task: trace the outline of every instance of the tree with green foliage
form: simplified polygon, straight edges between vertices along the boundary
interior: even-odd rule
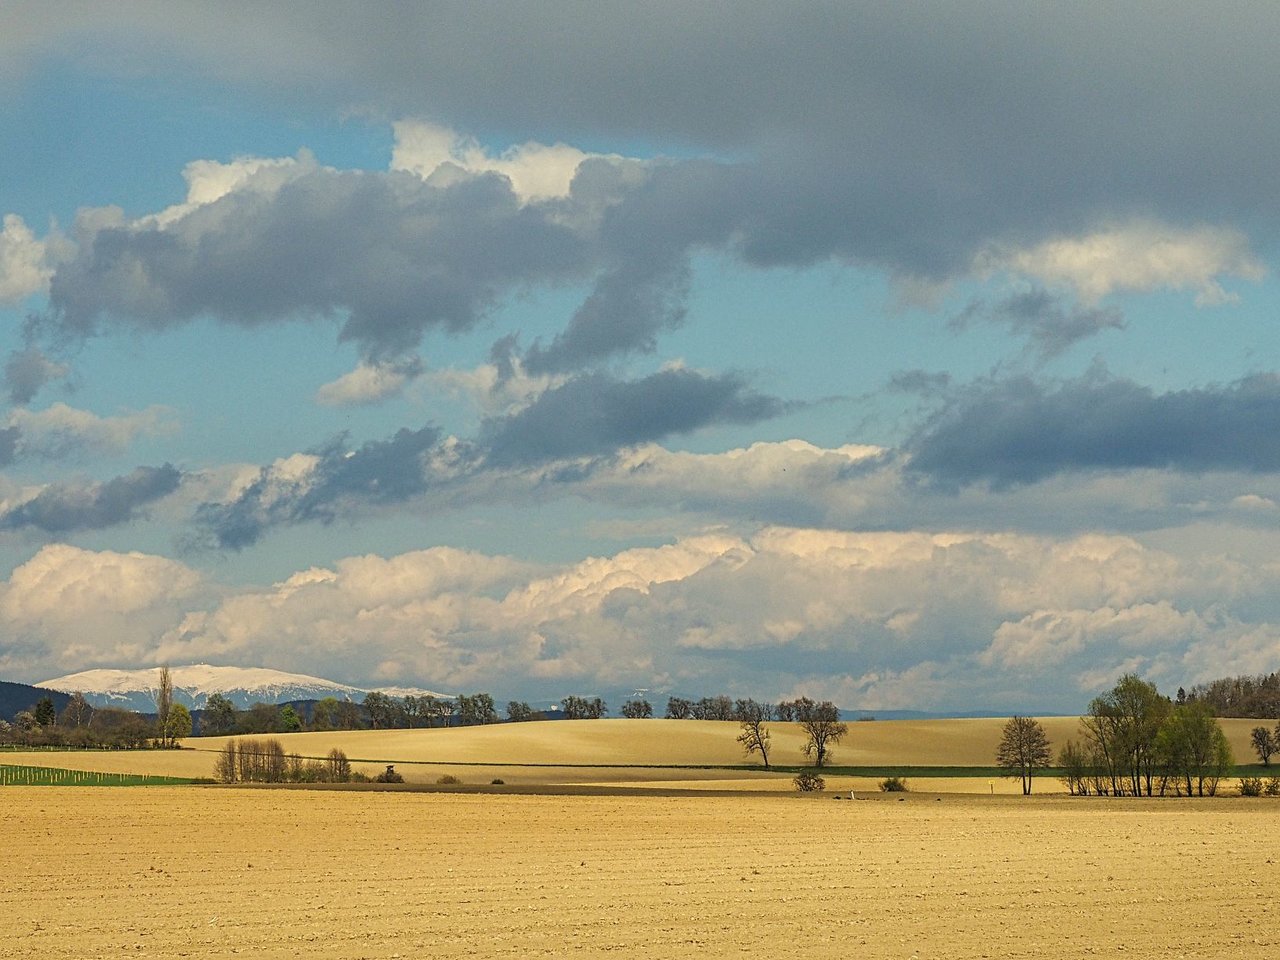
[[[172,747],[176,745],[178,740],[190,737],[192,733],[193,724],[191,715],[188,709],[181,703],[173,703],[170,707],[162,738],[164,746]]]
[[[167,736],[167,728],[169,716],[173,703],[173,684],[170,670],[167,664],[160,667],[159,683],[156,698],[156,726],[158,739],[164,742]]]
[[[772,704],[760,703],[751,699],[739,699],[734,706],[740,725],[740,731],[737,740],[743,747],[748,756],[760,753],[765,770],[770,769],[769,756],[769,747],[771,736],[767,723],[772,719],[774,709]]]
[[[44,696],[37,702],[32,711],[35,722],[40,728],[47,728],[56,724],[57,714],[52,699],[48,696]]]
[[[237,719],[235,707],[229,699],[219,693],[215,693],[209,696],[201,713],[200,728],[201,735],[208,736],[216,736],[230,733],[235,728]]]
[[[1051,760],[1050,744],[1041,724],[1035,719],[1016,715],[1005,724],[996,754],[996,764],[1008,772],[1009,778],[1021,780],[1023,796],[1030,795],[1032,791],[1032,777],[1035,771],[1047,767]]]
[[[1157,764],[1156,739],[1162,725],[1173,709],[1169,698],[1161,695],[1155,685],[1132,674],[1125,674],[1111,691],[1094,698],[1090,703],[1088,713],[1081,718],[1082,729],[1092,750],[1104,765],[1114,794],[1151,795]]]
[[[280,727],[282,732],[288,733],[301,731],[303,727],[303,722],[301,717],[291,704],[287,704],[280,710]]]
[[[1229,743],[1209,704],[1201,699],[1175,707],[1162,726],[1156,739],[1161,769],[1174,781],[1178,792],[1191,796],[1193,789],[1198,796],[1215,795],[1219,782],[1231,773],[1234,763]]]

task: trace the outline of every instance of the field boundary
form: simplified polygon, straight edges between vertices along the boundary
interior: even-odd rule
[[[112,773],[26,765],[0,764],[0,786],[161,786],[188,785],[194,783],[194,779],[160,775]]]

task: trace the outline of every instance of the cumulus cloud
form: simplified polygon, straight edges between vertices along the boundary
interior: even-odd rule
[[[137,438],[172,433],[176,428],[173,411],[165,407],[153,406],[142,411],[111,417],[101,417],[91,412],[74,408],[59,402],[42,411],[19,409],[12,412],[8,420],[9,429],[18,431],[17,453],[22,456],[59,459],[86,454],[118,454],[126,451]]]
[[[580,164],[591,156],[622,160],[618,155],[591,154],[560,142],[549,145],[531,141],[508,148],[498,156],[492,156],[473,138],[444,127],[419,120],[404,120],[394,124],[395,144],[392,156],[392,168],[412,172],[428,180],[436,176],[447,178],[451,168],[472,175],[489,172],[500,174],[509,180],[515,193],[523,201],[569,197],[572,181]]]
[[[49,261],[46,243],[38,240],[22,218],[13,214],[6,214],[3,218],[3,228],[0,232],[0,303],[17,303],[31,295],[45,290],[53,271]]]
[[[1273,473],[1280,469],[1280,377],[1256,374],[1224,387],[1208,387],[1157,394],[1149,388],[1099,372],[1049,388],[1026,378],[978,384],[938,411],[909,442],[910,471],[943,483],[962,485],[984,480],[996,486],[1032,483],[1063,471],[1138,468],[1171,468],[1190,472],[1220,470]]]
[[[176,491],[182,479],[182,473],[169,463],[159,467],[140,467],[129,473],[104,482],[56,483],[40,488],[31,496],[0,504],[0,530],[21,531],[26,530],[55,535],[63,535],[74,531],[98,529],[129,522],[142,514],[150,504]]]
[[[1221,279],[1228,277],[1259,281],[1266,268],[1251,250],[1248,238],[1236,228],[1205,226],[1185,228],[1147,221],[1133,223],[1080,236],[1050,238],[1028,249],[983,252],[978,261],[979,269],[1008,268],[1050,284],[1068,287],[1091,306],[1113,292],[1149,292],[1159,288],[1196,290],[1198,305],[1215,305],[1236,299],[1221,286]]]
[[[1042,709],[1077,709],[1124,668],[1138,669],[1169,688],[1241,669],[1256,671],[1277,644],[1276,570],[1257,570],[1231,592],[1202,588],[1203,582],[1235,580],[1239,571],[1220,556],[1177,556],[1127,538],[1097,535],[1057,538],[974,532],[865,532],[766,527],[747,534],[711,532],[550,567],[441,546],[391,557],[363,556],[300,571],[270,587],[214,588],[180,563],[52,546],[18,569],[0,594],[0,624],[29,638],[21,657],[65,658],[72,642],[87,663],[129,654],[137,662],[208,659],[249,664],[263,661],[356,681],[400,681],[524,696],[555,696],[568,687],[642,687],[776,697],[801,693],[833,697],[848,707],[1019,707],[1032,695]],[[127,642],[117,628],[124,617],[139,624]],[[83,631],[95,612],[107,629]]]
[[[202,576],[178,561],[137,552],[91,551],[65,544],[49,544],[14,569],[6,582],[0,584],[0,619],[8,641],[0,646],[0,664],[33,680],[75,668],[153,662],[159,638],[179,623],[188,604],[209,602]]]
[[[361,363],[355,369],[318,389],[316,395],[317,403],[328,406],[345,406],[374,404],[399,395],[407,385],[423,373],[423,365],[420,358],[414,357],[398,361],[379,363]]]

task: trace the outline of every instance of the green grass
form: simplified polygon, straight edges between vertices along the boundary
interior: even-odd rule
[[[135,786],[158,785],[183,785],[192,783],[192,779],[141,774],[108,773],[33,766],[0,764],[0,786]]]

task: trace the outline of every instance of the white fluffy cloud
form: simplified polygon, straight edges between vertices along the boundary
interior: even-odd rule
[[[1147,221],[1109,228],[1080,236],[1051,238],[1027,249],[991,249],[978,257],[980,271],[1011,270],[1055,286],[1068,287],[1090,306],[1114,292],[1148,292],[1159,289],[1195,290],[1198,305],[1215,305],[1235,299],[1220,284],[1225,277],[1260,281],[1266,272],[1262,262],[1252,253],[1248,238],[1237,229],[1209,226],[1185,228]]]
[[[580,690],[631,686],[693,694],[724,692],[770,698],[805,692],[872,709],[911,707],[1075,709],[1123,670],[1138,669],[1167,688],[1264,668],[1280,647],[1280,608],[1273,602],[1280,570],[1262,570],[1231,593],[1200,585],[1235,579],[1240,570],[1220,558],[1190,560],[1119,537],[1095,535],[1062,539],[994,533],[857,532],[767,527],[746,536],[712,532],[551,568],[444,546],[390,557],[362,556],[303,571],[264,589],[214,590],[187,566],[157,557],[48,546],[15,572],[0,594],[0,616],[9,635],[26,638],[6,651],[5,665],[28,674],[87,665],[206,661],[300,669],[355,682],[398,682],[536,698]]]
[[[6,214],[3,218],[3,229],[0,233],[0,303],[17,303],[31,295],[45,290],[54,270],[48,259],[49,251],[46,241],[38,240],[22,218],[14,214]]]
[[[611,159],[622,159],[616,155],[591,154],[562,143],[548,145],[532,141],[510,147],[497,156],[492,156],[473,138],[441,126],[417,120],[404,120],[394,124],[395,141],[391,168],[412,172],[426,179],[434,177],[447,178],[454,172],[474,175],[488,172],[497,173],[509,179],[516,194],[523,202],[568,196],[572,180],[580,163],[588,158],[606,156]]]
[[[123,664],[153,663],[158,639],[176,624],[190,604],[208,601],[200,594],[205,584],[201,575],[178,561],[137,552],[92,551],[65,544],[46,545],[28,561],[18,566],[0,587],[0,620],[9,642],[0,647],[0,664],[12,675],[25,675],[32,680],[74,669]]]

